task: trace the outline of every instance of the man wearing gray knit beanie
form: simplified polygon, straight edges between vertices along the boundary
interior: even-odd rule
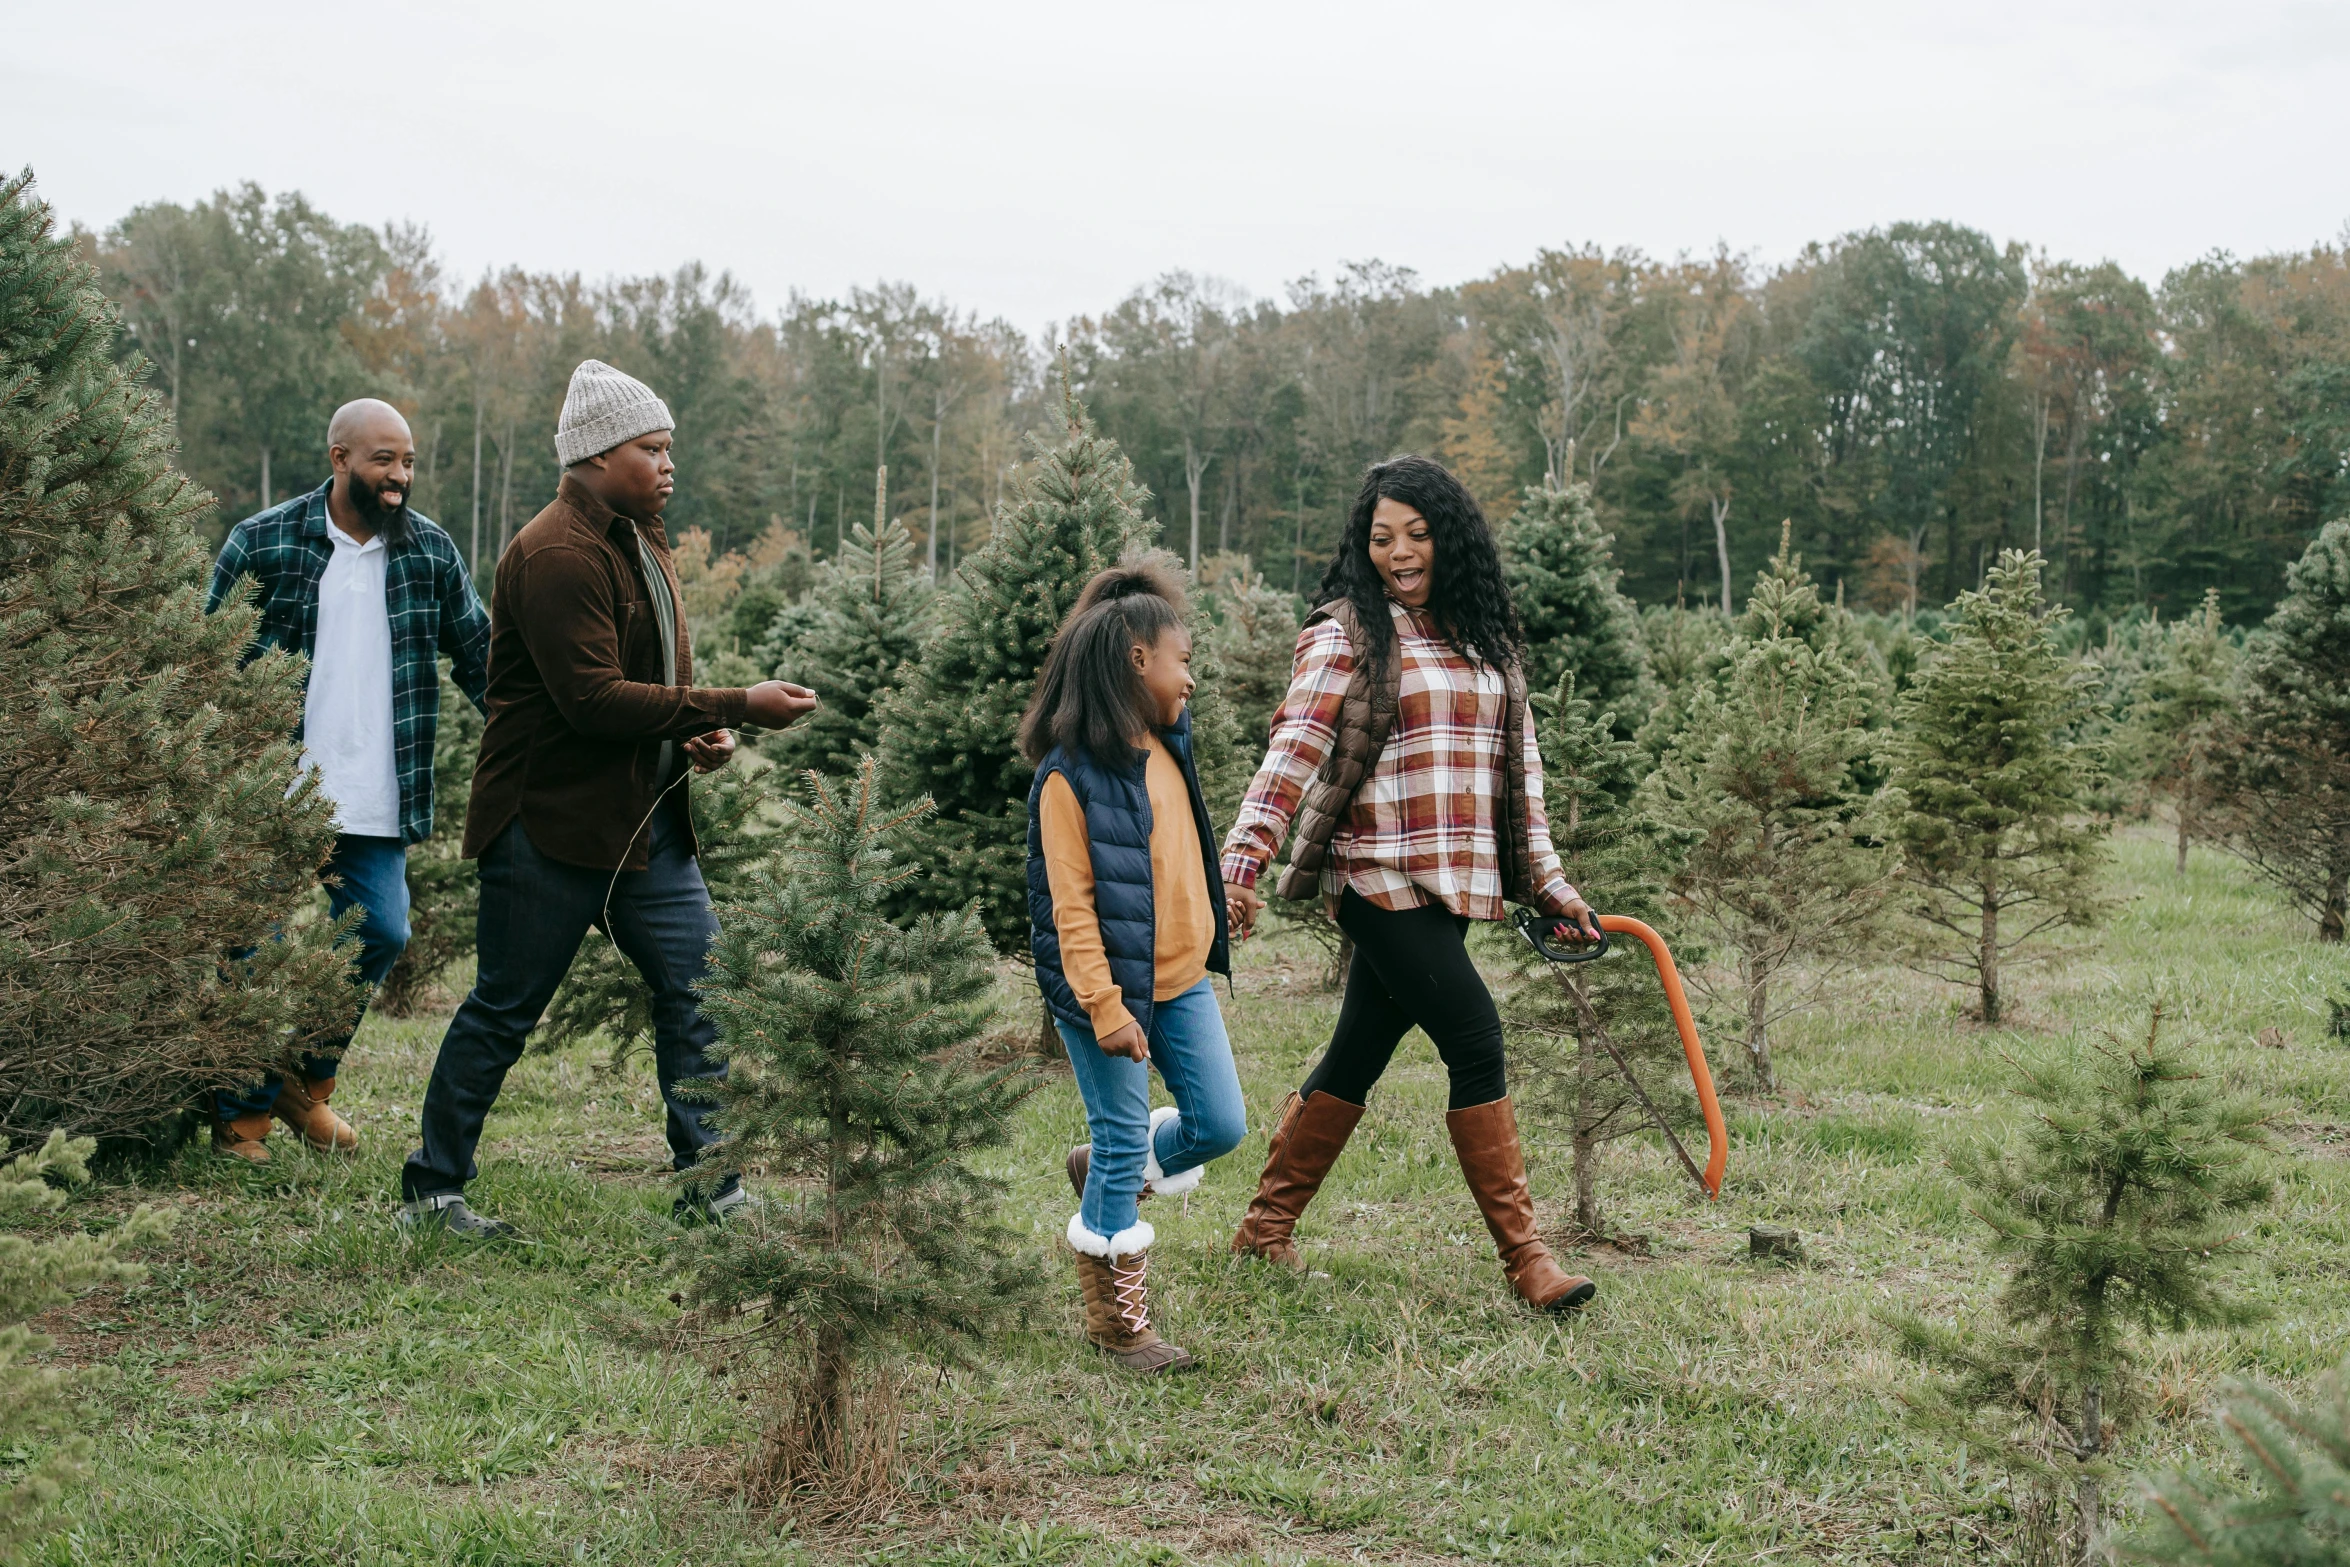
[[[731,759],[736,723],[783,727],[816,706],[813,692],[781,680],[736,690],[693,687],[691,647],[662,518],[675,484],[669,408],[644,383],[594,359],[574,371],[554,437],[564,471],[555,500],[518,533],[497,564],[492,597],[486,724],[472,786],[462,853],[480,862],[478,979],[445,1034],[423,1100],[421,1144],[402,1168],[403,1221],[475,1239],[513,1234],[514,1226],[473,1213],[463,1197],[488,1111],[591,925],[601,925],[651,990],[656,1065],[675,1168],[688,1171],[713,1140],[708,1107],[680,1097],[678,1085],[720,1071],[707,1055],[716,1035],[694,994],[716,929],[682,786],[691,771],[710,772]],[[712,1191],[690,1181],[677,1203],[681,1218],[720,1219],[746,1198],[733,1178]]]

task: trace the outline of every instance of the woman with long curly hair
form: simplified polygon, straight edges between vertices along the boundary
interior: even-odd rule
[[[1297,646],[1291,684],[1275,718],[1269,748],[1222,852],[1232,926],[1247,936],[1264,904],[1255,885],[1295,820],[1296,838],[1278,891],[1287,898],[1319,894],[1355,946],[1340,1014],[1325,1054],[1281,1107],[1258,1191],[1232,1242],[1233,1252],[1300,1267],[1293,1228],[1345,1145],[1397,1044],[1415,1024],[1429,1034],[1450,1076],[1447,1130],[1516,1293],[1536,1310],[1569,1311],[1589,1301],[1596,1286],[1559,1268],[1537,1233],[1506,1077],[1499,1011],[1464,947],[1470,921],[1502,919],[1506,899],[1539,909],[1570,939],[1597,939],[1596,917],[1563,875],[1544,817],[1542,776],[1522,671],[1522,634],[1504,582],[1493,535],[1475,499],[1440,463],[1407,454],[1369,469]]]

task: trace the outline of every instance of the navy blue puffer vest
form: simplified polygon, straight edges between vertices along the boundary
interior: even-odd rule
[[[1065,979],[1042,845],[1039,807],[1045,783],[1056,771],[1067,779],[1085,818],[1099,926],[1112,973],[1129,1012],[1147,1036],[1152,1024],[1155,981],[1155,908],[1150,849],[1152,813],[1147,791],[1147,751],[1135,750],[1128,768],[1105,767],[1088,753],[1056,747],[1039,765],[1028,801],[1027,878],[1032,950],[1038,982],[1049,1010],[1058,1019],[1090,1029],[1091,1020]],[[1215,920],[1215,936],[1206,965],[1212,972],[1230,974],[1226,907],[1217,846],[1193,760],[1188,707],[1174,726],[1157,732],[1183,770]]]

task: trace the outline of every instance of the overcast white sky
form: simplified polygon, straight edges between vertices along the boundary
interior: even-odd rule
[[[888,277],[1035,331],[1180,266],[1273,294],[1294,276],[1373,256],[1455,282],[1554,244],[1592,241],[1668,254],[1726,243],[1771,262],[1841,230],[1943,216],[2084,261],[2110,257],[2148,278],[2216,248],[2244,254],[2337,240],[2350,216],[2350,3],[1758,0],[1730,4],[1426,3],[1110,5],[1058,2],[828,5],[509,0],[328,7],[271,0],[0,0],[0,164],[31,164],[60,212],[98,227],[145,200],[191,201],[236,180],[307,193],[343,220],[424,222],[461,275],[508,263],[604,276],[703,260],[746,279],[763,305]]]

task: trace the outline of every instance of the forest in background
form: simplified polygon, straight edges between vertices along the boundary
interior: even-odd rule
[[[410,412],[421,454],[416,503],[483,564],[553,493],[551,432],[571,367],[592,354],[648,380],[679,418],[683,474],[671,527],[707,529],[717,553],[799,541],[825,559],[869,509],[873,468],[890,466],[894,506],[934,576],[984,539],[1059,361],[1152,491],[1165,542],[1185,556],[1245,552],[1277,587],[1311,588],[1364,465],[1402,449],[1438,454],[1466,478],[1497,522],[1546,474],[1588,481],[1635,600],[1723,604],[1778,546],[1782,519],[1817,576],[1856,606],[1894,613],[1944,603],[1976,585],[2003,546],[2042,549],[2053,595],[2079,609],[2086,634],[2135,606],[2182,614],[2214,588],[2229,622],[2257,621],[2281,592],[2283,571],[2350,495],[2350,247],[2241,259],[2215,254],[2149,285],[2111,264],[2062,261],[1951,223],[1898,224],[1818,242],[1776,268],[1727,252],[1661,261],[1632,250],[1562,247],[1446,288],[1376,261],[1296,280],[1278,301],[1170,271],[1106,309],[1030,335],[895,282],[761,310],[738,280],[695,262],[670,275],[606,280],[508,270],[468,281],[448,273],[421,227],[344,224],[295,193],[272,198],[250,183],[191,206],[153,203],[80,240],[125,314],[120,353],[146,355],[179,420],[185,467],[222,499],[216,527],[320,481],[327,414],[349,396],[382,395]]]

